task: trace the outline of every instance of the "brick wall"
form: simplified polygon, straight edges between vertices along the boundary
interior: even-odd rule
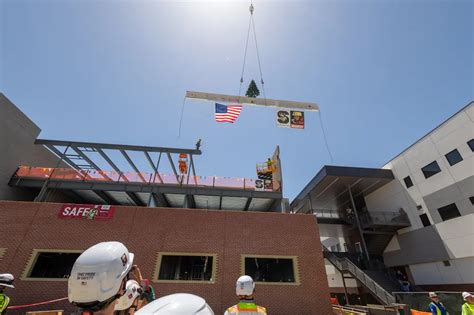
[[[206,299],[216,314],[222,314],[227,307],[236,303],[235,292],[235,281],[240,274],[242,254],[297,256],[301,285],[283,285],[257,284],[256,291],[257,302],[268,308],[270,314],[331,314],[327,280],[316,221],[313,216],[284,214],[160,208],[118,207],[112,219],[107,221],[72,219],[60,219],[56,217],[62,204],[0,201],[0,215],[1,221],[0,248],[6,248],[0,262],[0,272],[12,272],[17,277],[16,288],[6,291],[12,298],[12,305],[16,305],[59,298],[67,296],[67,281],[23,281],[19,278],[23,272],[33,249],[60,249],[83,250],[98,242],[115,240],[123,242],[135,256],[144,277],[151,279],[155,270],[158,252],[189,252],[217,254],[217,276],[214,284],[189,284],[153,283],[159,296],[180,292],[187,292],[199,295]],[[59,303],[45,308],[73,310],[66,304]]]

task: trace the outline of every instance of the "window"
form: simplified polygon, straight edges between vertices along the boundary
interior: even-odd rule
[[[159,255],[159,259],[157,269],[157,277],[155,277],[155,281],[166,282],[166,281],[171,282],[215,282],[216,266],[216,255],[202,254],[165,253]]]
[[[469,199],[472,205],[474,205],[474,196],[470,196],[472,197],[469,197]]]
[[[427,178],[428,178],[440,172],[441,172],[441,170],[437,162],[435,161],[434,161],[422,168],[422,171],[426,179]]]
[[[252,277],[256,282],[260,282],[280,284],[299,284],[298,274],[295,269],[296,263],[296,257],[274,256],[243,256],[244,273]]]
[[[474,139],[472,139],[467,142],[467,143],[471,150],[472,151],[474,152]]]
[[[452,204],[439,208],[438,211],[443,221],[444,221],[455,218],[461,216],[461,215],[455,203],[452,203]]]
[[[403,179],[407,188],[409,188],[413,186],[413,183],[410,177],[411,176],[408,176]]]
[[[422,210],[422,206],[420,205],[418,205],[416,206],[417,210]]]
[[[420,218],[422,223],[424,227],[430,226],[431,224],[429,219],[426,213],[422,214],[421,213]]]
[[[26,273],[22,275],[23,280],[42,280],[47,279],[56,280],[67,279],[69,276],[74,263],[81,253],[81,251],[57,250],[34,250],[27,268],[26,269]]]
[[[457,149],[455,149],[445,155],[446,159],[447,159],[450,166],[452,166],[462,161],[463,160],[460,154]]]

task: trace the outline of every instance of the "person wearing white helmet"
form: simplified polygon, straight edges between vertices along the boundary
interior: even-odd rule
[[[141,287],[136,280],[128,280],[126,284],[125,290],[124,294],[120,298],[115,305],[114,310],[115,310],[114,315],[130,314],[134,314],[135,310],[137,310],[141,305],[140,301],[140,297],[142,292],[142,288]]]
[[[144,306],[134,314],[137,315],[214,315],[214,313],[210,307],[203,298],[192,294],[182,293],[177,293],[160,298]]]
[[[89,313],[104,314],[104,315],[113,314],[116,301],[125,293],[125,285],[127,281],[133,265],[134,254],[129,252],[127,248],[120,242],[103,242],[90,247],[79,256],[73,266],[68,282],[68,298],[70,303]]]
[[[462,315],[474,315],[474,295],[468,292],[463,292],[462,295],[464,301],[466,301],[462,306]]]
[[[10,300],[10,299],[4,292],[5,287],[14,288],[13,284],[14,280],[14,276],[12,274],[6,273],[4,274],[0,274],[0,315],[4,315],[5,314],[9,304]]]
[[[267,314],[266,308],[256,305],[254,298],[255,287],[255,283],[250,276],[246,275],[239,277],[236,283],[236,294],[239,298],[239,303],[233,306],[229,307],[226,311],[224,315],[235,315],[239,314],[252,315]]]

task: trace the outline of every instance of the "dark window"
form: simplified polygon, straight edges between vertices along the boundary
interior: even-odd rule
[[[413,186],[413,183],[410,177],[411,176],[408,176],[403,179],[407,188],[409,188]]]
[[[420,205],[418,205],[416,206],[417,210],[422,210],[422,206]]]
[[[452,203],[452,204],[439,208],[438,211],[443,221],[444,221],[461,216],[461,215],[455,203]]]
[[[446,154],[445,156],[451,166],[452,166],[462,161],[463,160],[460,154],[457,149],[454,149],[454,150]]]
[[[467,142],[467,143],[471,150],[472,151],[474,152],[474,139],[472,139]]]
[[[426,179],[427,178],[428,178],[440,172],[441,172],[441,170],[437,162],[435,161],[434,161],[422,168],[422,171]]]
[[[447,266],[451,266],[450,261],[443,261],[444,266],[449,267]]]
[[[420,218],[424,227],[430,226],[431,224],[429,219],[426,213],[424,214],[422,214],[421,213]]]
[[[39,252],[29,275],[29,278],[68,278],[74,263],[78,257],[79,257],[80,253],[68,253],[46,252]]]
[[[166,255],[162,255],[158,280],[172,280],[195,281],[212,281],[214,256],[186,256]]]
[[[261,258],[245,257],[245,274],[251,276],[255,281],[264,282],[295,282],[295,274],[294,270],[293,259],[289,258]]]
[[[471,204],[474,205],[474,196],[470,197],[469,197]]]

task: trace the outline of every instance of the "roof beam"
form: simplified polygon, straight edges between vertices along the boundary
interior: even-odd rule
[[[93,192],[110,205],[119,205],[120,203],[108,193],[104,191],[100,190],[93,190]]]
[[[172,166],[172,169],[175,176],[178,184],[181,184],[181,180],[180,182],[179,177],[175,166],[170,153],[167,153],[167,156],[171,166]]]
[[[70,159],[64,154],[57,149],[54,145],[46,145],[47,148],[59,157],[63,159],[62,160],[66,162],[71,166],[77,170],[81,169],[80,168],[79,166]]]
[[[132,199],[135,204],[135,205],[140,206],[146,206],[146,204],[140,199],[136,193],[132,192],[126,192],[127,195]]]
[[[101,143],[85,142],[69,141],[55,140],[43,139],[36,139],[34,144],[49,145],[67,146],[76,147],[93,148],[122,150],[135,151],[161,152],[176,153],[184,153],[189,154],[200,155],[203,153],[199,150],[193,149],[174,148],[160,147],[145,146],[131,145],[111,144]]]
[[[192,209],[196,208],[196,206],[194,198],[192,195],[186,195],[185,198],[184,207],[187,208],[192,208]]]
[[[244,211],[248,211],[252,200],[251,196],[250,198],[248,198],[244,208]]]
[[[78,148],[76,147],[71,147],[75,152],[93,168],[98,171],[102,170],[88,157]],[[101,176],[109,180],[113,180],[110,177],[102,173],[100,173]]]
[[[159,157],[156,167],[154,164],[148,152],[146,151],[144,151],[144,153],[148,161],[155,173],[155,174],[159,179],[162,184],[163,182],[161,176],[158,171],[158,166],[161,159],[161,153],[162,155],[161,151]],[[154,177],[153,181],[154,183],[154,179],[155,179]]]
[[[170,207],[168,200],[167,200],[165,195],[160,193],[152,193],[152,197],[154,200],[157,207]]]
[[[109,157],[102,149],[98,148],[96,148],[96,150],[102,157],[115,171],[121,175],[121,178],[125,178],[123,179],[128,182],[128,180],[124,175],[123,177],[123,173],[118,167]]]
[[[143,182],[147,182],[137,167],[133,162],[129,156],[126,152],[125,150],[120,150],[120,151],[125,158],[135,171],[141,179]]]

